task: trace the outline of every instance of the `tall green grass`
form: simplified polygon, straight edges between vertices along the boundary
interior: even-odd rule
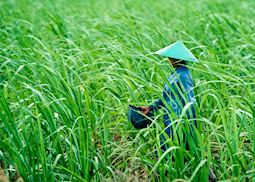
[[[173,1],[161,0],[135,1],[93,0],[83,1],[79,0],[69,1],[32,1],[28,0],[12,1],[0,1],[0,148],[8,165],[15,165],[26,181],[126,181],[130,180],[173,181],[208,181],[209,168],[213,168],[218,180],[245,181],[254,180],[255,168],[254,164],[255,150],[255,108],[255,63],[254,4],[252,0],[238,1],[227,0],[207,1]],[[187,136],[190,147],[189,152],[185,148],[185,143],[179,141],[177,136],[182,137],[187,126],[176,120],[175,137],[166,141],[170,146],[166,153],[161,153],[159,135],[163,132],[162,113],[160,111],[150,128],[136,131],[127,120],[126,114],[128,103],[139,105],[148,105],[160,96],[163,86],[172,69],[163,58],[151,55],[151,53],[177,40],[183,40],[201,62],[189,66],[195,82],[199,128],[194,131],[195,137]],[[12,176],[11,168],[7,168]]]

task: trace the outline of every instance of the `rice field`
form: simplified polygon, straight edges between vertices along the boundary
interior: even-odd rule
[[[11,179],[18,175],[26,181],[153,181],[208,181],[209,169],[213,170],[219,181],[255,181],[255,176],[255,43],[255,4],[253,0],[212,0],[157,0],[126,0],[122,1],[114,0],[53,0],[5,0],[0,2],[0,157],[5,163],[4,172]],[[186,150],[185,143],[175,137],[167,141],[170,147],[165,153],[161,152],[159,135],[163,130],[163,112],[158,112],[150,127],[140,130],[135,129],[127,119],[128,104],[140,105],[148,105],[160,97],[164,83],[173,69],[163,57],[156,56],[152,53],[178,40],[182,40],[198,59],[198,63],[188,65],[195,83],[195,93],[197,101],[198,125],[193,138],[186,132],[191,150]],[[179,122],[175,129],[179,136],[183,136],[185,126]]]

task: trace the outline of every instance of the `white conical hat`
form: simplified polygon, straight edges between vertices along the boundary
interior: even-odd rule
[[[169,57],[171,58],[178,59],[186,61],[194,62],[198,62],[198,60],[196,58],[190,51],[181,41],[178,41],[174,43],[154,53],[163,56]]]

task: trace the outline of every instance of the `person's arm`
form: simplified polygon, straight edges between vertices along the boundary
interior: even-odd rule
[[[162,108],[163,106],[164,108],[164,105],[161,99],[157,99],[154,103],[149,106],[149,109],[155,111],[156,111]]]
[[[151,110],[154,111],[158,110],[159,109],[163,106],[163,104],[161,100],[162,99],[157,99],[152,105],[148,106],[141,106],[139,107],[141,110],[143,114],[147,115]]]
[[[164,88],[162,92],[162,97],[157,99],[154,103],[149,106],[150,110],[153,110],[154,112],[160,109],[165,107],[164,102],[165,101],[166,101],[170,99],[169,97],[169,93],[167,87],[168,89],[166,82],[164,85]]]
[[[146,115],[151,111],[155,112],[156,111],[162,108],[163,106],[164,108],[164,105],[161,99],[159,99],[161,98],[157,99],[154,103],[149,106],[140,106],[140,108],[143,113],[144,114]],[[165,98],[165,95],[163,90],[163,98]]]

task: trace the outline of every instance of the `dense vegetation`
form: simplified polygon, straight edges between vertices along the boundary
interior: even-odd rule
[[[0,152],[6,164],[6,171],[11,176],[15,174],[13,166],[15,166],[25,181],[133,181],[164,181],[183,180],[207,181],[209,168],[213,169],[218,179],[242,180],[251,181],[255,173],[255,77],[255,20],[255,5],[253,0],[236,1],[230,0],[218,0],[214,1],[204,0],[195,1],[189,0],[157,0],[127,0],[123,1],[111,0],[75,0],[71,1],[63,0],[46,1],[32,0],[6,0],[0,2]],[[139,105],[148,105],[161,95],[163,85],[173,68],[162,58],[150,53],[181,39],[199,60],[199,63],[189,65],[195,82],[195,91],[198,104],[198,121],[200,126],[196,132],[196,141],[191,144],[190,151],[186,151],[184,143],[176,140],[168,141],[171,146],[167,152],[162,155],[159,145],[159,134],[162,130],[162,112],[148,129],[136,130],[127,120],[126,116],[128,103]],[[165,161],[167,155],[174,157],[174,160]],[[157,157],[154,150],[158,151]]]

